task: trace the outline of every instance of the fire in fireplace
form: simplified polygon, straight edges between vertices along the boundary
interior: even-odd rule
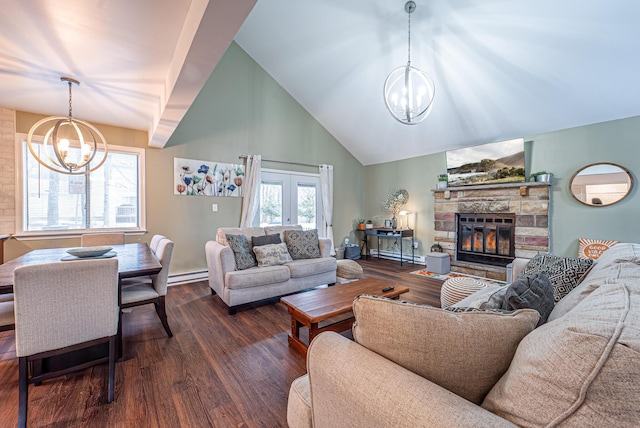
[[[456,260],[499,266],[505,266],[513,260],[515,252],[514,238],[515,214],[462,214],[456,214],[457,222],[457,247]]]

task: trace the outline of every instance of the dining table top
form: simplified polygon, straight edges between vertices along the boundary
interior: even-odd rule
[[[116,254],[118,261],[118,271],[120,279],[140,276],[157,274],[162,269],[162,265],[146,243],[129,243],[131,244],[109,245]],[[13,273],[16,267],[22,266],[59,262],[63,257],[70,256],[66,251],[72,248],[52,248],[48,249],[36,249],[5,263],[0,266],[0,294],[5,293],[9,293],[13,291]],[[73,263],[77,261],[73,260],[64,263]]]

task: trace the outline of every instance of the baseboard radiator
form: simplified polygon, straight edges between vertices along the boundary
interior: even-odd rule
[[[208,270],[200,271],[175,274],[170,274],[168,278],[168,286],[202,281],[204,280],[208,280]]]

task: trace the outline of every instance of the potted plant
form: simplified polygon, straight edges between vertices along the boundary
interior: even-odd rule
[[[365,219],[359,219],[356,221],[358,230],[365,230]]]
[[[541,171],[533,173],[530,176],[530,181],[543,182],[549,182],[551,179],[552,173],[549,173],[545,171]]]
[[[448,187],[448,174],[439,174],[437,177],[438,181],[437,186],[438,189],[443,189]]]
[[[367,229],[371,229],[373,228],[373,224],[372,220],[367,220],[365,224],[365,228]]]

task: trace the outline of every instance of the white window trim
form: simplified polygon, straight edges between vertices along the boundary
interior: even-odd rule
[[[89,233],[92,231],[124,233],[128,235],[141,235],[147,232],[146,227],[146,181],[145,183],[146,169],[145,161],[146,155],[146,150],[141,148],[126,146],[109,145],[109,150],[120,152],[137,154],[139,161],[138,176],[140,193],[138,201],[139,227],[135,228],[111,228],[91,229],[67,231],[60,230],[52,231],[24,231],[24,200],[23,159],[24,153],[22,149],[27,138],[27,134],[21,133],[16,133],[15,156],[15,203],[16,233],[12,236],[24,240],[53,239],[78,237],[84,233]]]

